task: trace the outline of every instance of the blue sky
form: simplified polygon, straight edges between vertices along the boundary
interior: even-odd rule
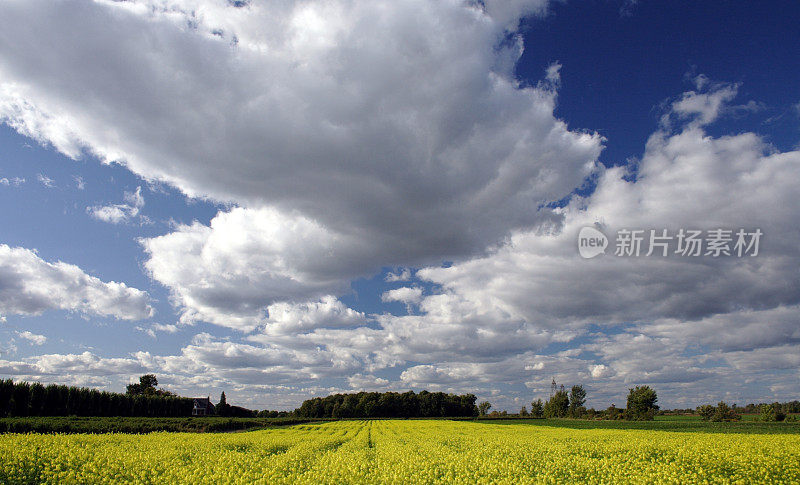
[[[440,390],[472,393],[510,411],[548,393],[550,380],[587,386],[590,406],[622,402],[629,386],[646,383],[658,389],[662,405],[688,407],[723,399],[739,403],[796,398],[800,348],[800,278],[796,270],[800,151],[800,8],[796,3],[600,1],[453,2],[284,2],[269,8],[256,0],[240,8],[221,0],[112,2],[82,0],[53,7],[46,2],[5,2],[0,11],[0,376],[119,389],[142,373],[155,372],[163,386],[185,395],[229,395],[229,401],[254,408],[292,409],[308,396],[360,390]],[[755,258],[580,258],[576,249],[577,230],[597,222],[609,236],[617,229],[759,228],[765,233],[761,253]]]

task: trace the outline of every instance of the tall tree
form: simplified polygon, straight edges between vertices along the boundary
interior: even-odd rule
[[[562,418],[567,416],[569,408],[569,398],[567,393],[564,389],[560,389],[554,393],[552,398],[550,398],[544,406],[544,416],[547,418]]]
[[[481,402],[478,406],[479,412],[481,416],[485,416],[488,412],[488,410],[493,406],[487,401],[483,401],[485,402]]]
[[[627,400],[627,407],[625,417],[630,420],[653,420],[655,413],[659,408],[656,404],[658,398],[655,390],[647,386],[637,386],[629,390],[629,394]]]
[[[537,399],[531,403],[531,415],[534,417],[539,418],[543,417],[544,413],[544,407],[543,403],[541,399]]]
[[[143,389],[154,389],[158,386],[158,382],[157,377],[153,374],[147,374],[140,377],[139,382]]]
[[[39,416],[43,415],[45,399],[45,387],[41,384],[37,382],[32,385],[30,389],[29,405],[28,414],[32,416]]]
[[[219,403],[216,407],[216,413],[221,416],[226,416],[230,415],[231,410],[231,406],[227,404],[226,396],[224,390],[221,394]]]
[[[586,392],[582,385],[574,385],[571,389],[569,397],[569,408],[568,413],[570,417],[577,418],[583,415],[585,411],[584,405],[586,398]]]
[[[156,387],[158,384],[158,380],[154,374],[147,374],[141,376],[139,379],[139,383],[129,384],[127,387],[127,394],[134,395],[150,395],[158,393]]]

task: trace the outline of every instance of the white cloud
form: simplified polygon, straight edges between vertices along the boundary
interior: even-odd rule
[[[619,11],[620,17],[629,17],[633,15],[639,0],[623,0],[622,4]]]
[[[562,67],[561,63],[555,62],[548,67],[546,71],[546,80],[550,83],[557,86],[560,82],[560,71]]]
[[[43,335],[34,334],[29,331],[15,332],[17,336],[30,342],[31,344],[39,346],[43,345],[48,339]]]
[[[80,176],[73,176],[73,179],[78,190],[84,190],[86,185],[84,179]]]
[[[701,91],[709,85],[711,81],[707,76],[701,73],[690,79],[694,84],[697,90]],[[687,74],[687,79],[691,76]]]
[[[264,321],[265,327],[262,331],[268,335],[290,335],[309,332],[317,328],[341,328],[361,326],[366,323],[366,317],[363,313],[355,311],[347,307],[335,298],[331,296],[325,296],[319,301],[296,304],[291,304],[283,302],[270,305],[267,309],[268,317]]]
[[[3,177],[4,178],[0,178],[0,184],[7,186],[13,186],[17,187],[26,182],[24,178],[17,177],[14,177],[10,179]]]
[[[402,287],[384,292],[381,296],[381,300],[385,302],[395,301],[403,303],[407,305],[418,304],[422,300],[423,292],[422,288],[416,287]]]
[[[760,375],[766,370],[774,371],[781,370],[790,370],[794,375],[796,383],[796,371],[800,366],[800,345],[795,341],[773,347],[756,349],[751,351],[736,351],[725,355],[726,360],[735,368],[740,371],[746,371],[755,372]]]
[[[157,335],[157,332],[162,332],[172,334],[177,333],[179,329],[178,325],[172,324],[162,324],[157,323],[147,326],[138,326],[134,328],[139,331],[146,333],[150,337],[155,339]]]
[[[377,377],[369,374],[365,375],[360,373],[349,377],[347,380],[351,388],[358,391],[369,391],[374,392],[388,389],[389,383],[387,379]]]
[[[70,126],[71,118],[65,113],[44,112],[34,106],[27,100],[31,90],[18,83],[6,82],[0,84],[0,119],[23,135],[34,139],[44,145],[51,145],[62,153],[76,159],[81,153],[80,146],[75,139],[76,135]]]
[[[55,184],[54,180],[40,173],[38,174],[37,175],[37,181],[41,183],[43,185],[48,188],[54,188]]]
[[[381,301],[386,302],[396,301],[404,304],[408,313],[412,315],[414,306],[419,304],[422,300],[423,296],[423,292],[422,288],[416,287],[402,287],[384,292],[381,296]]]
[[[18,350],[16,346],[13,337],[4,342],[0,342],[0,356],[7,358],[15,354]]]
[[[744,310],[714,315],[695,322],[687,322],[676,319],[660,319],[639,327],[641,331],[653,336],[668,338],[675,341],[683,341],[687,345],[701,345],[726,352],[739,351],[747,352],[762,348],[776,347],[781,345],[800,342],[800,326],[798,319],[800,315],[800,306],[782,306],[761,310]]]
[[[233,328],[250,329],[261,324],[268,306],[283,301],[304,301],[342,292],[349,288],[349,279],[368,270],[364,267],[377,259],[373,250],[357,237],[329,231],[306,217],[281,213],[275,210],[235,208],[228,212],[220,212],[207,227],[198,223],[179,226],[173,233],[141,241],[150,258],[144,263],[151,276],[171,289],[175,301],[183,310],[182,322],[201,320]]]
[[[115,204],[103,206],[95,206],[87,207],[87,213],[93,217],[101,221],[114,224],[127,223],[136,219],[145,203],[144,199],[141,193],[141,187],[139,187],[133,192],[125,192],[124,195],[125,204]],[[143,216],[139,216],[139,221],[145,223],[149,220]],[[83,180],[78,187],[82,189]]]
[[[678,99],[672,102],[670,108],[661,118],[662,125],[668,129],[676,119],[682,124],[688,120],[691,120],[687,127],[698,127],[710,124],[726,112],[733,113],[744,113],[761,110],[762,106],[758,103],[751,101],[744,105],[738,106],[729,106],[729,102],[737,96],[738,90],[738,85],[719,83],[711,83],[707,77],[701,74],[695,77],[694,82],[698,91],[686,92]]]
[[[133,358],[101,358],[88,351],[79,354],[47,354],[28,358],[16,361],[0,360],[0,374],[14,375],[16,379],[42,382],[73,383],[78,385],[95,384],[108,384],[108,376],[116,376],[124,374],[133,375],[141,373],[146,370],[140,361]]]
[[[123,208],[116,205],[109,206],[99,206],[87,207],[87,212],[93,217],[99,220],[110,223],[115,224],[121,223],[127,221],[129,217],[128,213]]]
[[[576,335],[568,330],[547,330],[533,323],[512,315],[495,305],[469,299],[453,293],[446,293],[424,297],[419,305],[419,315],[394,316],[386,314],[375,317],[381,325],[384,344],[376,347],[375,352],[380,355],[379,359],[389,362],[393,360],[421,362],[457,362],[467,358],[472,362],[494,361],[534,349],[540,349],[555,341],[568,341]]]
[[[411,272],[409,268],[404,268],[398,273],[392,272],[388,272],[384,280],[387,282],[400,282],[409,281],[411,278]]]
[[[58,309],[77,312],[89,315],[111,316],[119,319],[134,320],[149,318],[153,313],[153,308],[149,305],[147,293],[127,286],[123,283],[105,282],[84,272],[77,266],[61,262],[51,263],[43,260],[33,251],[23,248],[13,248],[0,243],[0,310],[1,314],[38,315],[47,310]]]
[[[599,364],[590,366],[590,372],[592,377],[597,379],[607,377],[612,373],[609,367],[603,364]]]
[[[144,199],[141,193],[141,185],[133,192],[124,192],[124,200],[132,210],[137,210],[134,214],[138,213],[138,210],[142,208],[145,204]]]

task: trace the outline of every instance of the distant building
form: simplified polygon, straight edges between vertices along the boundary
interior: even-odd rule
[[[200,416],[213,415],[215,407],[211,402],[209,397],[204,398],[194,398],[193,400],[194,402],[192,412],[192,416]]]

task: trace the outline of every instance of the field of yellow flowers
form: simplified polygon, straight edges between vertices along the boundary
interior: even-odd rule
[[[0,434],[0,483],[316,483],[541,483],[579,482],[584,483],[695,483],[700,482],[743,483],[800,483],[800,434],[727,434],[601,429],[580,430],[542,426],[488,424],[475,422],[386,420],[382,421],[345,421],[248,432],[216,434],[158,433],[143,435],[101,434],[95,435]]]

